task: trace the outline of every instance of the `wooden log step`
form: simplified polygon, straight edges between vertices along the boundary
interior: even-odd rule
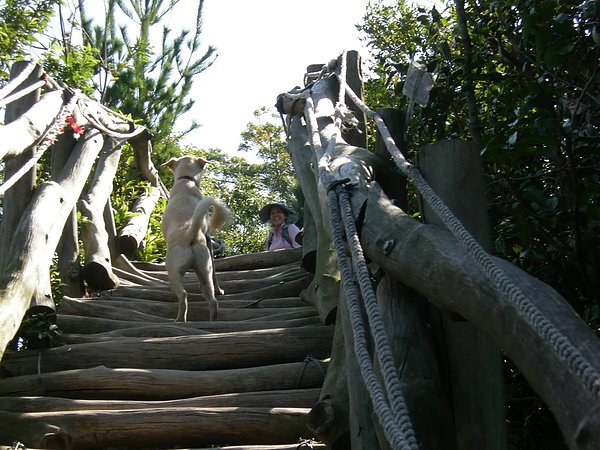
[[[248,445],[234,446],[202,448],[189,448],[185,450],[299,450],[322,449],[328,448],[325,444],[317,442],[311,439],[303,440],[301,439],[300,441],[292,444],[272,445]],[[30,450],[36,450],[34,449],[27,449]],[[12,448],[7,450],[13,450]]]
[[[236,299],[224,299],[220,296],[216,296],[219,301],[219,308],[247,308],[251,307],[264,308],[280,308],[310,306],[310,304],[304,301],[298,296],[271,298],[265,298],[252,300]],[[176,303],[175,297],[170,293],[161,298],[151,299],[142,296],[136,297],[131,297],[104,295],[92,300],[84,298],[79,300],[88,301],[100,301],[106,303],[98,303],[112,306],[118,306],[122,307],[123,304],[134,304],[131,302],[147,302],[147,304],[157,308],[157,302],[172,304]],[[195,302],[204,302],[205,300],[201,294],[188,294],[188,300],[190,303]]]
[[[308,317],[296,318],[285,320],[252,321],[250,324],[248,321],[191,321],[183,323],[162,322],[158,323],[145,322],[139,322],[73,315],[69,315],[57,314],[57,319],[56,323],[60,331],[64,334],[94,334],[122,330],[126,333],[129,328],[133,328],[132,335],[136,333],[135,328],[171,326],[170,325],[192,330],[192,335],[194,329],[216,333],[221,332],[244,331],[259,329],[266,329],[290,327],[316,325],[321,323],[317,315],[313,315]],[[160,337],[149,335],[145,337]]]
[[[38,396],[43,395],[79,399],[128,400],[165,400],[221,394],[232,392],[246,392],[320,387],[323,381],[327,364],[313,359],[307,361],[266,366],[221,370],[195,371],[160,369],[114,369],[101,366],[88,369],[79,369],[48,373],[41,377],[37,375],[26,375],[0,379],[0,396]]]
[[[282,276],[288,273],[292,270],[296,271],[303,270],[298,262],[293,262],[285,265],[255,269],[223,271],[217,271],[217,277],[219,281],[242,280],[251,280],[272,277]],[[142,271],[145,274],[153,278],[168,282],[168,274],[163,263],[162,265],[154,267],[154,270]],[[188,272],[185,277],[186,282],[190,282],[194,280],[196,276],[193,272]]]
[[[71,314],[81,316],[101,317],[119,320],[131,320],[143,322],[149,322],[174,321],[177,314],[178,306],[175,302],[170,302],[112,301],[108,303],[100,300],[90,299],[75,299],[64,297],[58,309],[61,314]],[[216,319],[230,321],[254,319],[284,312],[302,313],[304,317],[314,315],[316,311],[313,306],[301,306],[288,308],[220,308]],[[189,301],[188,316],[189,321],[209,321],[207,302]]]
[[[309,408],[238,408],[234,407],[194,408],[159,408],[142,410],[41,412],[35,413],[0,413],[0,442],[19,442],[27,447],[50,448],[104,449],[111,447],[136,448],[210,447],[216,445],[285,444],[312,437],[305,424]]]
[[[1,368],[9,376],[43,373],[100,366],[121,368],[195,370],[210,370],[231,369],[303,361],[307,354],[319,359],[329,358],[334,326],[306,326],[306,327],[250,331],[193,336],[154,338],[130,338],[107,342],[76,344],[47,349],[40,353],[36,349],[5,353]]]
[[[42,396],[19,396],[1,397],[0,402],[0,411],[11,412],[71,411],[86,410],[106,410],[160,408],[175,407],[289,407],[312,408],[319,400],[320,388],[305,388],[303,389],[294,389],[274,390],[255,392],[239,392],[178,399],[174,400],[151,401],[123,400],[97,400]]]
[[[230,271],[253,270],[281,266],[295,262],[301,262],[302,256],[302,248],[296,249],[284,249],[275,251],[231,256],[230,257],[216,258],[214,266],[216,271]],[[133,265],[141,270],[148,271],[164,271],[165,267],[164,263],[153,263],[134,261]]]
[[[280,266],[294,262],[300,263],[302,258],[302,247],[295,249],[285,249],[274,251],[264,252],[260,252],[215,259],[215,270],[219,271],[240,270],[250,270],[276,266]]]
[[[300,270],[290,274],[247,280],[243,279],[226,281],[219,280],[219,284],[221,288],[227,294],[237,294],[251,291],[267,287],[298,280],[303,280],[306,276],[313,277],[304,270]],[[123,286],[110,291],[103,292],[109,292],[113,295],[122,296],[138,295],[138,293],[152,293],[156,291],[163,292],[170,292],[168,281],[159,283],[149,284],[144,285],[132,284],[127,285],[123,282]],[[200,286],[195,276],[187,276],[184,280],[183,286],[188,293],[201,293]]]
[[[226,294],[217,296],[218,299],[244,299],[275,298],[296,296],[309,285],[313,275],[306,272],[302,277],[286,281],[273,281],[269,282],[257,281],[264,286],[236,293],[227,293],[226,288],[223,288]],[[174,297],[167,285],[146,286],[130,285],[125,285],[112,290],[102,291],[99,296],[103,297],[110,296],[115,296],[135,298],[141,298],[165,301]],[[191,295],[199,294],[199,287],[197,283],[187,284],[186,289]]]

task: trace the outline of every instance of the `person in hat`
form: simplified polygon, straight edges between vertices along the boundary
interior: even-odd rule
[[[264,223],[270,223],[271,229],[265,243],[265,250],[269,251],[273,250],[289,248],[299,248],[301,246],[296,239],[300,231],[297,225],[295,224],[298,219],[297,214],[281,203],[272,203],[263,207],[259,212],[259,216]]]

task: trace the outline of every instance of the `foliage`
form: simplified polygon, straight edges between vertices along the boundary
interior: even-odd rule
[[[451,138],[479,140],[472,130],[475,123],[479,127],[483,160],[488,176],[488,197],[491,202],[489,213],[494,228],[495,252],[557,289],[584,319],[597,330],[600,298],[600,156],[598,151],[600,114],[599,33],[600,5],[599,1],[559,2],[548,0],[509,0],[501,2],[469,2],[441,13],[436,9],[410,6],[402,0],[392,3],[375,0],[370,3],[360,27],[372,52],[370,69],[375,76],[365,86],[370,107],[407,107],[407,99],[401,94],[410,60],[419,61],[435,76],[435,84],[426,107],[417,106],[409,125],[409,146],[413,161],[416,150],[425,143]],[[530,411],[516,416],[531,417],[538,405],[525,403],[521,407]],[[469,95],[476,99],[475,110],[468,108]],[[520,395],[529,395],[527,390],[519,390]]]
[[[24,318],[16,335],[20,338],[18,345],[18,350],[27,349],[37,349],[54,347],[60,342],[60,338],[62,334],[55,322],[57,314],[53,313],[38,313],[32,314]]]
[[[7,0],[0,3],[0,79],[8,79],[10,66],[15,61],[22,59],[26,56],[31,46],[37,43],[36,34],[42,32],[47,26],[49,21],[53,15],[55,6],[60,4],[62,0]]]
[[[96,87],[103,103],[120,111],[145,125],[154,134],[153,143],[155,154],[161,155],[160,159],[165,159],[178,151],[172,140],[176,124],[185,113],[189,111],[196,101],[189,96],[195,77],[207,69],[214,61],[216,49],[210,45],[201,55],[201,41],[203,0],[199,0],[192,31],[184,29],[172,37],[172,30],[162,24],[165,17],[176,7],[180,0],[141,2],[133,0],[107,0],[104,24],[94,25],[92,19],[87,15],[84,0],[78,0],[85,42],[99,50],[101,62],[97,67]],[[124,23],[116,23],[120,11],[128,20]],[[183,133],[199,127],[195,121]],[[152,36],[160,36],[159,42],[153,41]]]
[[[241,135],[242,141],[238,149],[243,152],[254,151],[262,161],[257,175],[265,186],[269,186],[272,191],[272,198],[292,206],[296,203],[294,195],[294,187],[298,184],[287,148],[283,127],[280,123],[280,118],[278,114],[264,106],[254,111],[254,122],[249,123]]]

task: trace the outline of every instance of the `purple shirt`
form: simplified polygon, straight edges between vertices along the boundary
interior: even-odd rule
[[[283,238],[282,233],[282,227],[279,227],[277,230],[273,231],[272,230],[273,236],[270,246],[268,243],[268,238],[264,249],[269,251],[273,250],[291,248],[299,248],[302,246],[296,242],[295,239],[300,230],[295,224],[289,224],[287,228],[288,228],[289,236],[292,242],[292,246],[290,246],[290,243]]]

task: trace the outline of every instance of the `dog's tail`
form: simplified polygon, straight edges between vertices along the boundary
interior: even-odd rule
[[[217,230],[223,227],[228,221],[231,215],[230,211],[217,197],[205,197],[196,205],[188,233],[190,241],[198,234],[198,231],[205,228],[205,224],[210,226],[210,231],[214,233]],[[214,207],[208,224],[208,214],[211,207]]]

